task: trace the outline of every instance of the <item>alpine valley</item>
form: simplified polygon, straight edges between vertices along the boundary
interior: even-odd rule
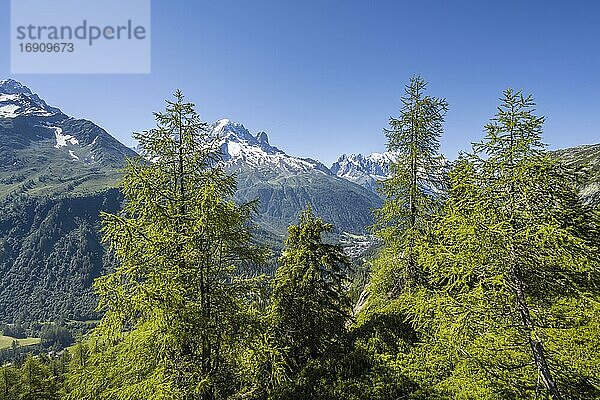
[[[113,266],[114,262],[101,243],[99,228],[100,211],[117,212],[122,200],[118,185],[126,159],[140,156],[134,150],[127,147],[91,121],[71,117],[51,106],[18,81],[10,80],[0,81],[0,322],[29,321],[48,321],[60,318],[78,320],[96,319],[96,299],[91,288],[94,279]],[[212,133],[220,138],[222,157],[227,169],[236,175],[238,186],[236,200],[242,202],[259,199],[258,213],[254,219],[258,227],[260,240],[270,245],[276,255],[282,245],[287,226],[297,219],[299,212],[309,203],[316,214],[337,228],[335,239],[342,241],[353,258],[360,259],[373,248],[375,242],[368,233],[373,221],[371,211],[383,202],[376,192],[377,182],[387,177],[394,154],[384,153],[343,155],[330,168],[315,159],[295,157],[272,145],[265,132],[251,133],[241,124],[222,119],[211,124]],[[590,180],[582,190],[590,201],[600,201],[600,144],[561,150],[557,153],[573,164],[587,163],[591,168]]]

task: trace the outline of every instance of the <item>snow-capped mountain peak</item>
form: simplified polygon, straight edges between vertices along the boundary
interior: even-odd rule
[[[236,143],[245,148],[257,148],[270,155],[277,154],[286,154],[275,147],[270,145],[266,133],[262,132],[256,135],[251,134],[249,130],[245,126],[240,123],[233,122],[228,119],[220,119],[211,125],[212,135],[219,138],[223,143]],[[232,146],[236,148],[240,146]]]
[[[221,119],[212,124],[212,130],[213,134],[217,135],[222,138],[232,138],[236,140],[245,141],[252,143],[257,141],[256,137],[251,134],[242,124],[234,122],[228,119]]]
[[[36,94],[31,91],[30,89],[19,82],[12,79],[0,80],[0,118],[15,118],[21,116],[37,116],[46,117],[63,113],[57,108],[50,106]]]
[[[331,172],[340,177],[374,190],[376,189],[377,182],[386,179],[389,175],[389,165],[396,160],[397,156],[391,152],[385,152],[383,153],[375,153],[365,156],[361,154],[352,154],[348,155],[344,154],[332,165]]]
[[[242,124],[234,122],[228,119],[221,119],[212,124],[212,134],[220,138],[222,155],[227,167],[233,170],[245,168],[263,169],[285,175],[317,171],[328,175],[332,174],[328,168],[318,161],[291,156],[269,143],[268,135],[262,131],[254,135],[249,132]]]
[[[0,92],[4,94],[25,94],[30,95],[32,94],[31,90],[22,84],[22,83],[12,79],[6,79],[4,80],[0,80]]]
[[[116,166],[121,167],[124,159],[136,154],[123,145],[104,130],[90,121],[71,117],[65,114],[59,109],[48,105],[45,101],[23,84],[13,79],[0,80],[0,120],[5,129],[3,133],[11,136],[11,141],[19,144],[20,148],[26,148],[33,142],[37,143],[38,151],[43,152],[53,161],[66,160],[74,163],[98,166],[100,164],[112,167]],[[15,169],[20,161],[16,159]]]

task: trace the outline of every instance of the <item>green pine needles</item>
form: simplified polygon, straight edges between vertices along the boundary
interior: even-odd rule
[[[578,199],[575,172],[567,169],[560,161],[545,152],[541,137],[544,118],[535,116],[532,99],[510,89],[505,91],[497,114],[487,126],[485,140],[473,146],[475,152],[460,159],[451,173],[449,197],[437,222],[435,235],[419,261],[429,277],[429,285],[423,299],[433,306],[433,318],[427,330],[448,354],[456,354],[455,369],[443,381],[462,397],[473,390],[482,398],[596,398],[600,394],[594,369],[581,368],[580,360],[564,357],[574,348],[564,341],[594,327],[600,274],[594,244],[587,235],[593,228],[595,214]],[[422,316],[409,310],[407,314],[416,321],[424,320]],[[579,314],[579,318],[573,318],[572,312]]]
[[[415,186],[396,169],[383,186],[388,199],[380,214],[385,216],[384,222],[401,221],[383,229],[384,247],[374,265],[371,308],[367,307],[366,319],[383,303],[383,313],[399,316],[409,323],[417,336],[406,358],[407,370],[423,383],[426,398],[501,399],[591,399],[600,397],[598,309],[600,273],[598,261],[597,212],[582,202],[578,194],[579,171],[568,169],[561,160],[547,153],[541,139],[544,118],[536,116],[532,98],[510,89],[504,92],[497,114],[485,128],[485,140],[474,145],[474,152],[460,157],[452,166],[448,177],[448,192],[434,197],[441,208],[423,208],[423,227],[414,239],[414,226],[406,207],[390,208],[390,204],[411,204]],[[387,280],[400,288],[397,292],[386,291],[390,301],[381,300],[382,270]],[[411,148],[413,137],[407,135],[389,139],[403,141],[403,148]],[[409,152],[399,163],[411,165]],[[402,120],[410,117],[410,108],[402,112]],[[420,148],[432,148],[428,138]],[[438,129],[431,129],[430,136],[437,137]]]
[[[420,242],[430,231],[433,217],[440,207],[445,187],[444,161],[439,152],[439,140],[441,136],[444,117],[448,109],[447,102],[443,99],[430,97],[424,94],[427,84],[423,78],[415,76],[405,88],[405,96],[401,98],[402,105],[398,118],[390,118],[390,128],[385,130],[388,141],[388,150],[397,156],[397,160],[390,167],[391,176],[382,182],[380,192],[384,199],[384,203],[381,209],[374,211],[377,218],[376,232],[385,245],[379,256],[374,262],[374,273],[370,288],[373,300],[378,299],[384,307],[390,307],[390,301],[398,296],[405,286],[420,282],[423,278],[422,272],[416,263]]]
[[[345,331],[345,324],[349,320],[351,305],[344,288],[351,265],[350,261],[343,251],[341,246],[324,242],[322,236],[334,228],[313,215],[309,207],[300,216],[299,224],[291,226],[274,280],[272,300],[270,311],[275,335],[281,347],[286,347],[286,360],[290,372],[297,374],[309,360],[323,358],[342,344]]]
[[[157,128],[136,135],[146,156],[129,162],[122,186],[125,202],[121,214],[102,214],[104,238],[120,263],[115,271],[99,279],[95,285],[100,298],[100,309],[106,313],[90,341],[94,350],[86,364],[70,377],[69,399],[204,399],[225,398],[236,390],[236,359],[240,347],[245,347],[254,311],[250,296],[257,281],[238,272],[246,263],[263,262],[265,250],[253,244],[249,218],[255,204],[236,205],[231,199],[235,189],[235,179],[224,172],[219,162],[217,139],[208,134],[207,125],[201,122],[192,105],[177,91],[174,101],[167,102],[166,113],[156,113]]]

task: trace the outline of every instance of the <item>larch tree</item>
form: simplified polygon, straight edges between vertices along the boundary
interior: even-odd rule
[[[20,385],[20,394],[19,398],[23,399],[40,400],[53,400],[58,399],[56,384],[47,365],[43,364],[39,357],[29,354],[20,369],[21,380]]]
[[[405,89],[405,94],[401,99],[400,115],[396,118],[390,118],[389,129],[385,130],[388,141],[388,151],[392,152],[397,160],[390,165],[390,177],[383,181],[379,190],[384,199],[382,207],[375,211],[376,222],[375,231],[377,235],[383,242],[383,246],[373,263],[369,287],[369,303],[377,309],[395,307],[399,296],[404,289],[423,280],[423,270],[418,264],[418,253],[423,241],[430,229],[433,217],[440,207],[445,191],[444,159],[439,153],[439,140],[443,132],[443,124],[448,105],[444,99],[431,97],[425,94],[427,82],[419,76],[413,76]]]
[[[6,365],[0,367],[0,398],[8,400],[16,400],[22,397],[21,389],[20,374],[19,369],[13,366]]]
[[[350,267],[350,262],[340,245],[327,243],[322,236],[332,230],[332,226],[314,215],[309,208],[301,213],[299,224],[290,226],[284,249],[279,261],[279,266],[273,281],[273,290],[270,316],[275,343],[274,347],[282,349],[287,367],[287,375],[293,378],[297,374],[311,361],[319,363],[326,357],[334,354],[342,348],[346,331],[345,326],[350,317],[350,303],[344,287]]]
[[[221,165],[218,142],[181,93],[177,91],[174,101],[167,101],[166,112],[155,114],[157,128],[134,135],[141,145],[143,157],[129,161],[121,187],[125,200],[120,214],[102,214],[102,229],[105,241],[118,260],[118,265],[113,272],[98,279],[94,284],[100,299],[98,308],[105,313],[89,341],[90,355],[67,379],[68,399],[197,399],[208,400],[229,398],[236,390],[236,360],[252,335],[254,279],[241,273],[241,267],[264,261],[265,250],[253,244],[252,229],[249,218],[255,207],[253,203],[238,205],[231,200],[236,188],[235,178],[226,173]]]
[[[428,288],[407,305],[409,319],[420,331],[429,333],[421,346],[430,370],[442,375],[436,384],[439,392],[455,398],[503,399],[508,398],[593,399],[600,394],[600,373],[595,366],[599,362],[598,339],[589,339],[598,333],[598,297],[600,286],[597,241],[597,214],[578,197],[578,174],[545,150],[541,137],[544,118],[536,116],[532,98],[510,89],[505,91],[496,115],[486,127],[485,141],[474,145],[474,154],[462,156],[455,164],[450,176],[450,189],[448,199],[436,225],[434,240],[420,256],[420,263],[427,269]],[[578,342],[575,337],[588,338]]]

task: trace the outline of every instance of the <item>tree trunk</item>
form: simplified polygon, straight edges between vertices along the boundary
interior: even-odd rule
[[[522,322],[527,335],[527,340],[530,346],[536,366],[538,370],[538,376],[554,400],[562,400],[562,397],[556,384],[553,379],[546,359],[543,345],[537,336],[530,312],[529,308],[526,302],[523,282],[517,270],[517,263],[514,258],[515,256],[514,249],[510,248],[513,259],[511,261],[512,265],[511,272],[513,283],[515,287],[516,300]],[[510,140],[509,167],[511,170],[514,168],[513,151],[516,142],[513,124],[509,129]],[[514,182],[511,180],[509,191],[509,209],[510,214],[514,214],[515,204],[515,191]],[[511,105],[511,115],[515,115],[516,111],[514,105]]]
[[[526,302],[522,282],[513,272],[513,279],[515,287],[517,304],[522,321],[527,333],[527,337],[539,375],[546,388],[551,395],[553,400],[562,400],[562,397],[556,384],[552,377],[545,355],[544,346],[535,333],[534,328],[529,309]]]

